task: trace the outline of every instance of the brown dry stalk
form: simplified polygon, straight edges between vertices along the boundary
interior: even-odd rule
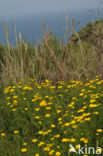
[[[51,49],[48,43],[49,37],[48,39],[48,35],[45,39],[45,43],[51,55],[51,57],[57,65],[58,67],[58,68],[62,74],[62,78],[64,79],[64,71],[61,65],[57,59],[53,50],[54,49]]]

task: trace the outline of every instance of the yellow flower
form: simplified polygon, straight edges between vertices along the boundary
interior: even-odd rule
[[[81,138],[80,141],[84,141],[85,139],[86,138]]]
[[[49,96],[45,96],[45,98],[49,98]]]
[[[102,129],[97,129],[97,132],[102,132]]]
[[[35,116],[35,119],[40,119],[40,117],[39,116]]]
[[[75,124],[76,122],[77,121],[73,120],[69,123],[71,124]]]
[[[62,86],[58,86],[58,90],[60,88],[62,88]]]
[[[14,92],[14,89],[10,89],[10,92]]]
[[[58,134],[54,136],[56,137],[54,138],[59,138],[61,136]]]
[[[41,146],[44,145],[46,144],[44,142],[40,142],[38,145],[39,148]]]
[[[58,121],[61,121],[62,119],[63,118],[58,118]]]
[[[9,97],[5,98],[8,100],[11,98]]]
[[[49,118],[50,116],[50,114],[46,114],[45,117]]]
[[[44,132],[43,131],[39,131],[38,134],[43,134]]]
[[[49,155],[54,155],[52,154],[56,151],[52,150],[49,152]]]
[[[98,115],[100,113],[98,112],[93,112],[93,114]]]
[[[45,151],[50,151],[50,148],[49,147],[45,147],[44,150]]]
[[[75,147],[77,150],[80,146],[81,145],[75,145]]]
[[[96,104],[90,104],[89,107],[93,108],[99,106]]]
[[[44,100],[40,103],[40,107],[44,107],[48,105],[47,104],[45,100]]]
[[[70,141],[70,139],[64,138],[63,137],[62,142],[66,142]]]
[[[62,110],[57,110],[57,114],[59,114],[61,111]]]
[[[13,96],[14,99],[17,99],[19,97],[17,96]]]
[[[91,102],[89,103],[93,103],[97,101],[94,99],[89,101]]]
[[[43,135],[47,135],[48,133],[49,132],[44,132]]]
[[[57,146],[58,149],[60,149],[60,146]]]
[[[36,108],[35,111],[39,111],[40,109],[41,108]]]
[[[62,154],[60,152],[56,152],[55,155],[56,156],[60,156]]]
[[[92,118],[86,118],[83,120],[88,121]]]
[[[73,138],[69,141],[74,142],[77,140],[74,138]]]
[[[88,139],[86,139],[82,142],[87,143],[88,143]]]
[[[87,98],[87,95],[84,95],[83,98]]]
[[[39,156],[39,153],[36,153],[35,156]]]
[[[20,131],[16,130],[15,129],[14,134],[18,134],[19,132]]]
[[[79,126],[76,125],[72,125],[72,128],[77,128]]]
[[[85,93],[80,93],[79,96],[83,96],[84,94]]]
[[[95,151],[99,152],[102,152],[102,148],[99,148]]]
[[[5,133],[1,133],[1,136],[5,136]]]
[[[52,130],[47,130],[48,133],[52,132]]]
[[[22,144],[25,146],[28,144],[25,142]]]
[[[12,103],[8,102],[7,105],[10,105]]]
[[[71,124],[69,123],[65,123],[65,126],[69,126]]]
[[[16,104],[19,102],[17,100],[13,100],[13,103]]]
[[[26,106],[25,110],[29,110],[28,109]]]
[[[49,139],[52,141],[55,139],[53,138]]]
[[[21,152],[27,152],[27,150],[28,149],[25,148],[21,149]]]
[[[34,143],[37,142],[37,139],[32,139],[33,144]]]
[[[14,108],[16,109],[12,109],[12,111],[16,111],[18,109]]]
[[[102,84],[102,82],[100,81],[95,84]]]
[[[55,125],[53,124],[50,126],[53,128],[55,128]]]
[[[84,112],[84,109],[81,109],[77,111],[77,113]]]
[[[46,107],[47,110],[50,110],[52,108],[50,107]]]

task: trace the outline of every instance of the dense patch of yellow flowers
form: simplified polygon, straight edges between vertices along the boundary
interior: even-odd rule
[[[102,104],[103,100],[103,80],[101,80],[97,77],[96,79],[89,81],[88,79],[85,83],[78,81],[71,81],[67,82],[63,81],[62,82],[58,82],[54,85],[51,81],[47,80],[39,85],[34,78],[30,80],[31,81],[24,83],[22,79],[18,84],[8,86],[4,89],[5,99],[5,103],[7,108],[9,112],[12,112],[14,116],[16,122],[22,124],[15,129],[12,128],[12,135],[16,135],[14,137],[20,138],[20,151],[29,155],[31,148],[34,156],[38,156],[46,155],[64,156],[64,149],[66,149],[68,154],[69,144],[72,143],[78,150],[79,144],[88,144],[92,142],[93,134],[96,139],[102,135],[103,129],[100,124],[97,128],[94,121],[98,122],[99,116],[103,108]],[[5,132],[7,131],[1,130],[1,138],[3,139],[7,135],[11,135]],[[31,129],[28,128],[29,124],[31,124]],[[30,121],[28,121],[27,116],[28,116]],[[94,128],[92,132],[91,127]],[[19,118],[19,115],[23,117]],[[24,120],[28,122],[23,122]]]

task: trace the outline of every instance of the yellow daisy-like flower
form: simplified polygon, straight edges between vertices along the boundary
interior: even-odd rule
[[[39,116],[35,116],[35,119],[40,119],[40,117]]]
[[[55,125],[53,124],[50,126],[53,128],[55,128]]]
[[[74,142],[77,140],[75,138],[70,138],[72,139],[69,141]]]
[[[59,114],[61,111],[62,110],[57,110],[57,114]]]
[[[44,100],[40,103],[40,107],[46,107],[47,105],[46,101]]]
[[[54,136],[56,137],[54,138],[59,138],[61,136],[58,134]]]
[[[100,113],[98,112],[93,112],[93,114],[98,115]]]
[[[25,146],[28,144],[25,142],[22,144]]]
[[[43,131],[39,131],[38,134],[43,134],[44,132]]]
[[[37,139],[32,139],[33,144],[34,143],[37,142]]]
[[[39,148],[41,146],[44,145],[46,144],[44,142],[40,142],[38,145]]]
[[[70,139],[64,138],[63,137],[62,142],[66,142],[70,141]]]
[[[97,104],[90,104],[89,106],[90,108],[94,108],[98,106]]]
[[[88,139],[86,139],[82,142],[87,143],[88,143]]]
[[[79,96],[83,96],[84,94],[85,93],[80,93]]]
[[[75,145],[75,147],[77,150],[80,146],[81,145]]]
[[[16,108],[11,110],[13,111],[13,112],[17,110]]]
[[[50,114],[46,114],[45,117],[49,118],[50,116]]]
[[[95,151],[99,152],[102,152],[102,148],[99,148]]]
[[[1,136],[5,136],[5,133],[1,133]]]
[[[71,124],[69,123],[65,123],[65,126],[69,126]]]
[[[50,148],[49,147],[45,147],[44,150],[45,151],[50,151]]]
[[[62,154],[60,152],[56,152],[55,155],[56,156],[60,156]]]
[[[27,150],[28,149],[25,148],[21,149],[21,152],[27,152]]]
[[[101,129],[97,129],[97,132],[102,132],[103,130]]]
[[[35,156],[39,156],[39,153],[36,153]]]
[[[56,151],[52,150],[49,152],[49,155],[54,155],[52,154]]]
[[[18,134],[19,132],[20,131],[16,130],[15,129],[14,134]]]
[[[40,109],[41,108],[36,108],[35,111],[39,111]]]

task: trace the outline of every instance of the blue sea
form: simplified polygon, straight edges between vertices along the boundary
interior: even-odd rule
[[[15,37],[14,28],[16,23],[16,27],[17,33],[18,35],[20,31],[22,35],[22,39],[31,43],[31,44],[35,44],[36,43],[41,42],[42,38],[42,27],[44,20],[45,22],[45,31],[48,32],[51,30],[56,37],[56,38],[60,38],[64,39],[64,34],[63,25],[65,29],[66,27],[66,13],[64,12],[60,12],[56,13],[52,13],[39,15],[31,15],[22,17],[14,18],[1,18],[0,21],[0,44],[3,43],[7,44],[6,43],[5,30],[6,25],[8,25],[9,35],[9,39],[10,45],[15,45],[16,41],[15,42]],[[68,26],[69,32],[70,34],[71,19],[73,18],[75,23],[80,22],[80,24],[76,26],[75,31],[77,31],[83,27],[89,22],[93,22],[102,18],[102,13],[100,13],[99,15],[98,10],[84,10],[80,11],[73,11],[68,13]]]

